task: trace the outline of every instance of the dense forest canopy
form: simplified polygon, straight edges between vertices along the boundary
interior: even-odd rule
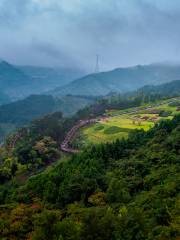
[[[142,130],[133,132],[127,140],[119,140],[110,144],[104,144],[87,149],[81,153],[73,156],[67,161],[60,162],[54,167],[35,176],[31,177],[23,184],[18,184],[14,182],[4,184],[1,188],[1,228],[3,239],[78,239],[118,240],[141,239],[177,239],[180,233],[179,229],[179,191],[180,181],[179,177],[180,145],[180,115],[171,120],[162,121],[146,133]],[[51,141],[51,148],[55,147]],[[44,145],[49,140],[44,141]]]

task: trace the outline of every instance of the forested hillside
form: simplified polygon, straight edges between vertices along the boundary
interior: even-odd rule
[[[32,95],[27,98],[26,99],[17,101],[6,105],[0,106],[0,123],[10,123],[15,124],[20,126],[24,124],[28,123],[35,118],[37,118],[52,112],[55,106],[55,102],[52,96],[40,95]]]
[[[82,239],[115,240],[130,240],[135,239],[142,240],[167,239],[178,240],[180,235],[180,228],[179,215],[180,207],[179,202],[180,180],[179,176],[180,168],[180,154],[179,150],[180,142],[180,114],[172,120],[162,121],[146,133],[142,130],[133,132],[127,140],[118,140],[113,143],[94,146],[77,155],[73,155],[69,160],[64,161],[42,173],[32,177],[21,186],[15,180],[9,184],[7,183],[1,187],[1,234],[4,239],[22,239],[57,240],[62,239],[67,240],[71,239],[76,240]]]
[[[65,117],[74,115],[78,111],[89,105],[93,104],[96,100],[96,98],[83,96],[73,96],[69,95],[61,98],[53,98],[52,96],[44,95],[31,95],[23,100],[20,100],[7,104],[0,106],[0,143],[4,138],[5,136],[11,132],[11,131],[24,126],[28,124],[32,121],[36,119],[41,118],[46,115],[55,112],[62,112]]]

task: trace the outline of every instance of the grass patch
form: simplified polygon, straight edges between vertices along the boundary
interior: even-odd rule
[[[104,134],[115,134],[121,132],[129,132],[129,129],[125,128],[121,128],[116,126],[111,126],[113,127],[109,127],[104,130]]]

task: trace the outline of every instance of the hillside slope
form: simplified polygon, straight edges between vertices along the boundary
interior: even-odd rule
[[[0,123],[10,123],[19,125],[27,123],[33,119],[44,115],[52,112],[55,106],[55,102],[52,96],[40,95],[32,95],[22,100],[21,100],[15,102],[0,106]]]
[[[156,65],[149,65],[145,66],[138,66],[126,68],[122,68],[116,69],[112,71],[95,74],[88,75],[82,78],[78,79],[63,87],[57,88],[49,93],[55,96],[60,96],[69,94],[76,95],[99,96],[106,95],[112,92],[118,92],[122,93],[135,90],[145,85],[155,85],[167,82],[176,79],[180,79],[180,66]]]

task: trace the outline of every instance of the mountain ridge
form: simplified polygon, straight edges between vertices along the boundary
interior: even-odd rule
[[[163,83],[168,82],[174,79],[180,79],[180,65],[172,65],[174,66],[166,65],[149,65],[138,65],[133,67],[123,68],[117,68],[113,70],[105,72],[95,73],[87,75],[81,78],[77,79],[66,85],[62,87],[57,88],[47,93],[56,96],[61,96],[69,94],[76,95],[102,96],[114,91],[121,93],[124,93],[129,91],[133,91],[145,85],[155,85]]]

